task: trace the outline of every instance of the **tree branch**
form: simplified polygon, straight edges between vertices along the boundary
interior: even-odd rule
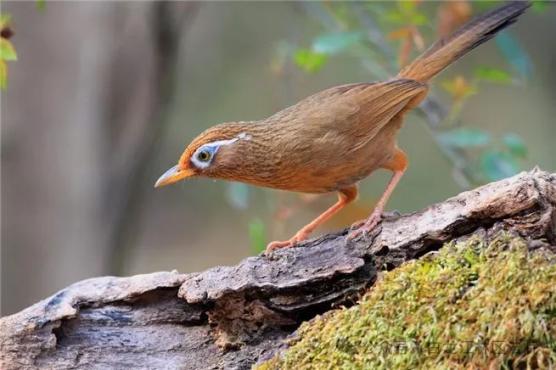
[[[439,249],[444,243],[478,234],[489,240],[502,229],[518,234],[530,241],[530,248],[546,248],[556,253],[556,176],[537,169],[464,193],[416,213],[386,218],[376,232],[363,240],[345,242],[347,230],[308,241],[298,248],[277,251],[268,256],[250,257],[231,267],[216,267],[200,273],[160,272],[129,277],[100,277],[79,282],[16,314],[0,319],[0,369],[178,368],[183,369],[221,368],[242,370],[267,357],[280,348],[284,339],[294,331],[299,324],[340,304],[351,305],[362,291],[373,284],[380,270],[395,268],[402,263]]]
[[[109,238],[108,242],[111,253],[110,264],[110,271],[116,272],[121,271],[128,247],[135,235],[132,228],[138,224],[137,219],[140,214],[138,209],[145,191],[145,184],[152,186],[147,178],[149,166],[154,155],[162,143],[160,139],[167,128],[169,110],[175,90],[178,61],[179,41],[185,36],[186,30],[201,4],[194,2],[181,3],[165,2],[154,2],[152,6],[152,31],[154,62],[153,100],[150,107],[150,117],[131,153],[129,160],[122,168],[117,168],[118,176],[114,176],[114,181],[106,188],[118,196],[108,196],[107,208],[110,209],[109,218]]]

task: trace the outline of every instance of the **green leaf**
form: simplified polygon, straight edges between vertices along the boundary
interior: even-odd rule
[[[0,59],[7,61],[13,61],[17,60],[17,54],[11,42],[8,40],[1,38],[0,39]]]
[[[488,181],[495,181],[514,175],[519,171],[519,167],[515,160],[516,159],[507,153],[492,150],[488,150],[483,153],[480,158],[480,168]]]
[[[293,56],[295,64],[307,72],[317,72],[325,63],[327,59],[327,54],[317,53],[312,51],[308,49],[298,49]]]
[[[7,86],[7,66],[5,62],[5,61],[0,59],[0,89],[5,90]]]
[[[416,1],[400,0],[397,2],[398,9],[404,13],[406,13],[413,12],[416,8]]]
[[[446,145],[463,149],[475,147],[479,147],[487,145],[490,141],[490,135],[482,130],[470,128],[460,128],[462,129],[457,129],[440,134],[440,139],[442,143]]]
[[[264,223],[259,219],[255,219],[250,221],[248,225],[249,233],[249,238],[252,251],[257,254],[265,250],[266,244],[266,228]]]
[[[442,82],[442,87],[451,94],[452,98],[457,101],[462,101],[467,98],[477,93],[477,89],[476,84],[470,83],[462,76],[456,76],[454,79],[448,80]]]
[[[474,1],[472,5],[473,5],[473,9],[476,10],[475,13],[482,13],[492,9],[493,8],[500,5],[500,1]]]
[[[45,0],[36,0],[35,5],[37,10],[43,12],[44,12],[46,8],[46,4]]]
[[[527,53],[523,49],[515,38],[513,38],[507,30],[499,33],[495,40],[498,47],[510,64],[522,77],[527,78],[530,76],[532,69],[532,63]]]
[[[412,14],[411,15],[409,18],[410,23],[416,26],[420,26],[424,25],[428,22],[428,18],[424,14],[417,12],[416,12]]]
[[[509,151],[512,156],[523,159],[527,157],[528,151],[526,146],[524,142],[521,137],[516,134],[512,133],[508,133],[503,136],[502,140],[504,144]]]
[[[0,13],[0,28],[4,28],[6,26],[10,24],[11,20],[11,15],[6,13]]]
[[[228,201],[234,208],[239,209],[246,209],[248,205],[249,195],[249,189],[247,185],[240,183],[233,182],[228,184],[226,195]]]
[[[416,26],[421,26],[427,23],[427,19],[426,15],[422,14],[423,13],[416,12],[409,14],[402,14],[395,10],[391,10],[385,14],[385,19],[389,22],[398,25],[403,25],[405,26],[409,24]]]
[[[541,13],[547,10],[549,3],[549,1],[539,0],[533,0],[532,5],[532,9],[537,12]]]
[[[384,16],[384,19],[389,22],[398,25],[398,24],[402,24],[406,25],[406,21],[404,16],[397,10],[395,9],[391,9],[393,10],[389,10]]]
[[[506,84],[511,83],[512,79],[511,75],[507,72],[501,69],[482,66],[475,69],[474,72],[474,76],[479,79],[494,83]]]
[[[384,19],[389,22],[395,24],[407,26],[409,24],[416,26],[420,26],[425,24],[429,21],[426,15],[420,12],[417,7],[417,3],[414,1],[398,1],[396,8],[390,10],[384,15]]]
[[[360,42],[363,37],[363,33],[359,32],[338,32],[336,33],[331,33],[322,35],[316,38],[313,42],[312,47],[312,51],[316,53],[323,54],[335,54],[351,46]]]

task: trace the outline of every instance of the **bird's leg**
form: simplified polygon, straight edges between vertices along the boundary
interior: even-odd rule
[[[354,225],[355,229],[349,233],[348,238],[349,240],[353,239],[362,234],[370,231],[375,228],[378,223],[380,222],[384,208],[396,186],[407,168],[408,164],[407,157],[403,151],[398,148],[397,147],[394,156],[387,162],[380,167],[393,171],[393,175],[386,188],[383,194],[379,200],[370,216],[363,222],[357,223]]]
[[[297,243],[307,238],[309,234],[315,230],[319,226],[328,220],[348,204],[356,199],[358,193],[357,186],[353,184],[353,186],[339,190],[338,193],[338,201],[319,216],[301,229],[290,239],[286,241],[276,241],[269,243],[266,249],[267,253],[276,249],[293,247]]]

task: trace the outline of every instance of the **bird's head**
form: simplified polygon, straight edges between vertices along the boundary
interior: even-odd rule
[[[186,148],[180,158],[178,164],[166,171],[155,183],[155,187],[159,187],[171,184],[190,177],[197,176],[234,179],[230,174],[237,170],[239,164],[238,161],[242,157],[242,153],[246,151],[246,145],[252,138],[248,128],[244,122],[226,123],[215,126],[202,133],[193,140]]]

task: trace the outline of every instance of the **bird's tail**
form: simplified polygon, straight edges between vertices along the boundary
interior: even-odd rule
[[[450,36],[439,40],[415,60],[400,71],[397,77],[416,80],[422,82],[426,82],[465,54],[494,36],[500,31],[514,22],[530,5],[530,1],[512,1],[472,20]]]

